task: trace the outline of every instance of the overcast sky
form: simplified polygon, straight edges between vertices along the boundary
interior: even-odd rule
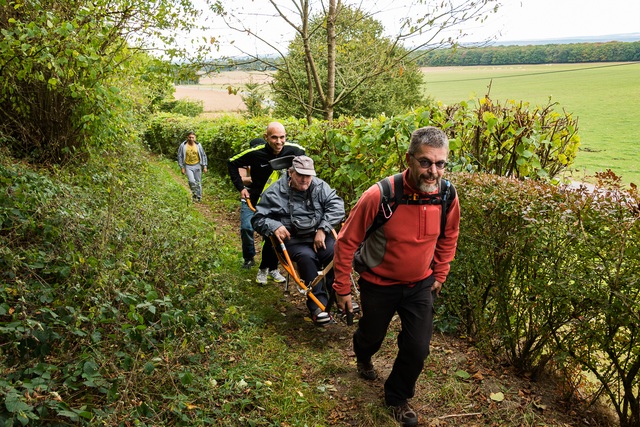
[[[497,40],[512,41],[539,39],[550,39],[632,33],[640,33],[640,2],[636,0],[504,0],[501,10],[486,22],[487,26],[493,26],[503,34]]]
[[[640,33],[640,0],[502,0],[503,5],[496,14],[491,14],[483,24],[469,24],[465,29],[468,36],[458,41],[462,42],[478,42],[494,37],[497,42],[539,40],[635,33]],[[289,27],[278,18],[273,17],[274,11],[267,0],[221,0],[226,8],[235,8],[245,25],[252,28],[261,29],[263,36],[270,38],[271,42],[285,49],[293,34]],[[209,24],[213,26],[213,34],[220,43],[220,54],[234,56],[242,55],[235,45],[250,53],[265,52],[265,45],[248,36],[230,30],[217,18],[210,18]],[[410,6],[416,0],[360,0],[358,4],[365,10],[374,11],[383,11],[373,16],[384,24],[391,35],[399,17],[410,15],[414,9]],[[293,3],[283,0],[278,2],[286,7]],[[347,0],[351,5],[355,2]]]

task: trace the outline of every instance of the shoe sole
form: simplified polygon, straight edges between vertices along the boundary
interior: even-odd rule
[[[419,417],[418,419],[418,414],[413,409],[412,412],[417,416],[407,419],[409,420],[403,420],[403,417],[398,414],[396,414],[394,409],[392,409],[392,413],[395,420],[403,427],[413,427],[418,425]]]
[[[375,381],[377,378],[377,374],[374,372],[373,374],[369,374],[364,372],[359,371],[358,374],[361,378],[367,381]]]
[[[270,279],[276,283],[283,283],[287,280],[276,281],[275,279],[271,278]],[[261,284],[266,285],[269,279],[267,281],[263,282],[257,280],[254,282]]]
[[[326,326],[334,322],[332,318],[330,317],[326,317],[328,318],[323,318],[319,320],[315,320],[312,318],[314,325],[319,326]]]
[[[313,324],[318,327],[324,327],[329,325],[332,324],[332,321],[324,322],[325,323],[315,322],[314,320]]]

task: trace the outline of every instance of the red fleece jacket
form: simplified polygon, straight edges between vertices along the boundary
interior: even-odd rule
[[[367,239],[361,250],[369,269],[361,274],[364,279],[377,285],[413,284],[433,274],[439,282],[444,283],[455,255],[459,231],[460,211],[457,194],[448,211],[444,238],[439,239],[441,222],[441,213],[442,205],[399,205],[390,219]],[[350,274],[355,253],[378,212],[381,199],[380,187],[374,183],[361,197],[354,207],[339,234],[334,251],[334,265],[335,277],[334,288],[339,295],[350,294]],[[406,182],[407,170],[403,174],[404,194],[420,193]]]

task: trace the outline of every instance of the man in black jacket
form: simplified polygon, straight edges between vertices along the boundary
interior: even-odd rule
[[[269,162],[276,158],[292,155],[297,156],[306,154],[304,148],[296,144],[286,142],[286,132],[284,126],[278,122],[270,122],[265,133],[266,144],[248,149],[232,157],[228,161],[229,174],[233,184],[241,193],[241,197],[250,201],[251,205],[255,207],[267,181],[273,170]],[[269,239],[265,239],[262,251],[262,258],[256,280],[260,284],[266,284],[269,275],[277,284],[286,281],[277,269],[278,259]],[[251,167],[251,184],[245,187],[238,168]]]

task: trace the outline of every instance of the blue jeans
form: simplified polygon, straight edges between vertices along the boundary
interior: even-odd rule
[[[189,186],[192,192],[192,196],[199,199],[202,197],[202,169],[200,163],[195,165],[185,165],[185,173],[189,182]]]
[[[411,286],[402,285],[379,286],[359,278],[361,306],[363,315],[358,324],[358,328],[353,337],[354,351],[358,362],[370,362],[372,357],[380,348],[393,315],[397,312],[401,321],[401,330],[397,338],[398,352],[391,372],[384,385],[385,403],[390,406],[398,406],[406,403],[408,399],[414,397],[415,385],[424,365],[424,361],[429,354],[429,348],[433,329],[434,297],[431,290],[434,279],[433,275]]]
[[[240,229],[242,245],[243,260],[248,261],[254,258],[256,254],[254,239],[254,231],[251,224],[251,219],[254,212],[249,207],[246,201],[241,199],[240,220]]]

